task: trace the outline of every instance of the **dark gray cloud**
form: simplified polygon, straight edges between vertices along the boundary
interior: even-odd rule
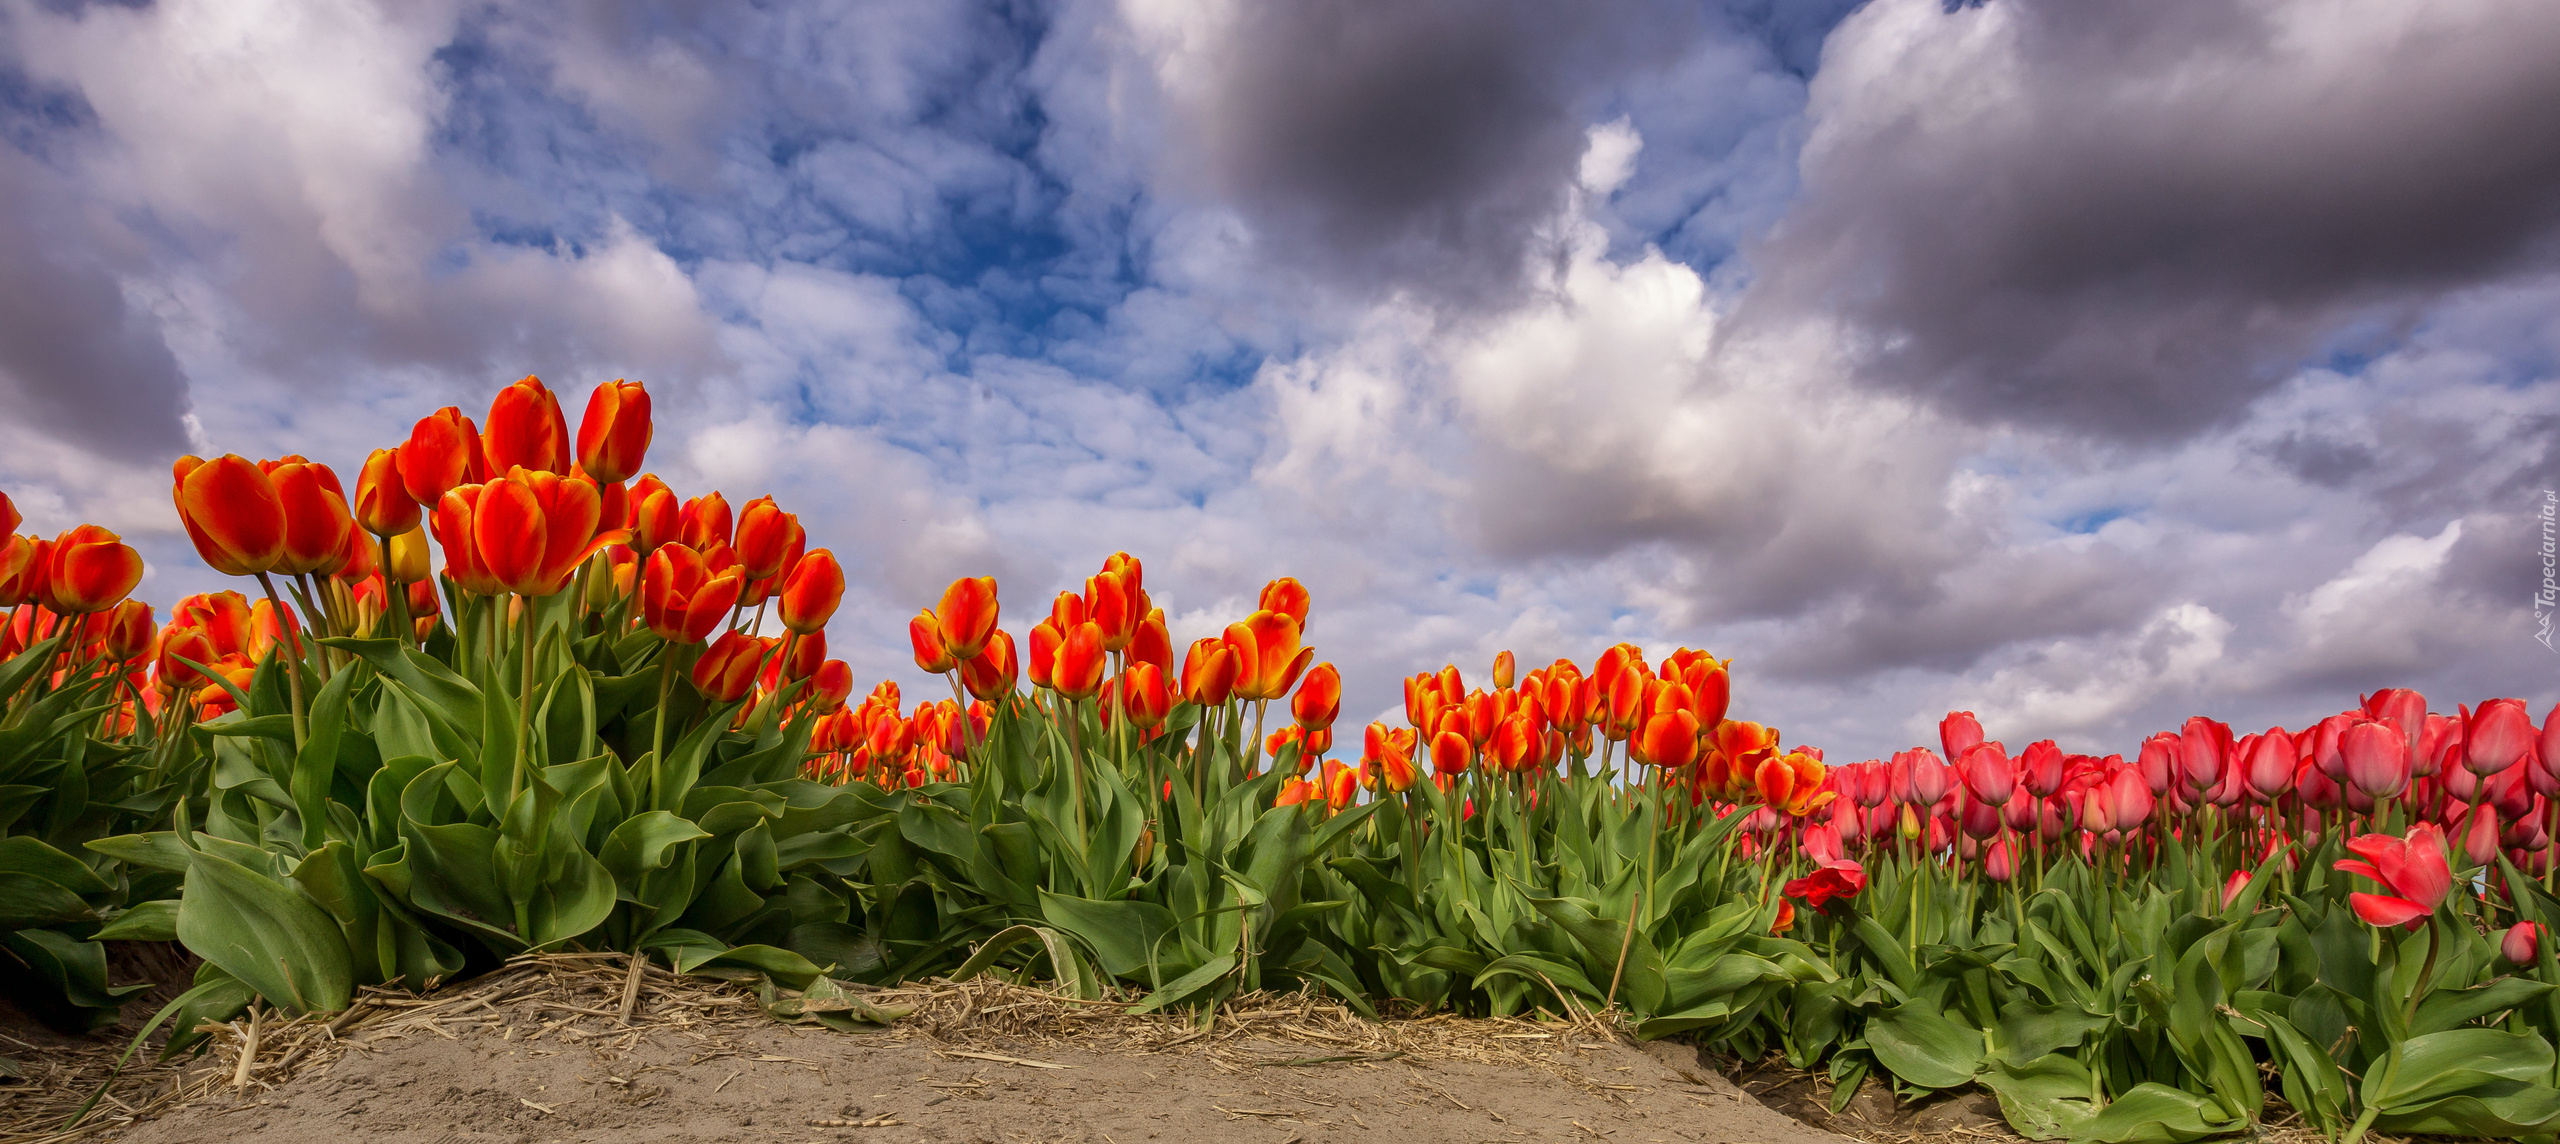
[[[1569,4],[1459,0],[1312,0],[1253,4],[1193,66],[1205,90],[1175,90],[1186,145],[1175,148],[1176,177],[1191,176],[1238,206],[1256,229],[1263,257],[1360,291],[1403,286],[1433,298],[1475,300],[1498,297],[1516,282],[1534,227],[1554,213],[1568,193],[1595,95],[1634,71],[1668,62],[1706,27],[1698,15],[1654,0],[1614,0]]]
[[[1885,0],[1852,17],[1831,39],[1812,100],[1815,129],[1801,164],[1806,196],[1760,250],[1752,315],[1837,315],[1865,340],[1870,380],[1935,397],[1963,414],[2140,441],[2171,439],[2232,416],[2357,321],[2387,329],[2446,292],[2560,262],[2560,15],[2541,0],[2488,0],[2434,9],[2368,2],[2319,8],[2235,0],[2179,4],[1998,2],[1946,12],[1936,0]]]
[[[188,406],[185,382],[153,316],[128,302],[112,268],[100,256],[116,247],[109,225],[78,206],[53,170],[23,151],[0,146],[0,299],[0,401],[23,426],[116,459],[154,459],[184,451],[187,439],[181,419]]]

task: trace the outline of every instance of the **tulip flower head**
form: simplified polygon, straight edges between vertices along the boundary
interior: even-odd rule
[[[2379,927],[2402,926],[2414,930],[2431,915],[2451,891],[2452,877],[2444,835],[2435,824],[2422,822],[2412,827],[2402,839],[2380,834],[2363,834],[2345,844],[2359,858],[2339,861],[2334,868],[2381,883],[2389,894],[2351,893],[2348,902],[2362,920]]]
[[[943,638],[941,625],[931,609],[925,609],[909,622],[908,631],[910,636],[914,661],[919,669],[929,674],[940,675],[951,671],[958,662]]]
[[[455,407],[446,407],[415,423],[410,438],[397,449],[397,465],[402,486],[412,500],[423,506],[435,506],[451,490],[462,485],[483,483],[488,479],[479,429]]]
[[[646,561],[640,584],[640,603],[644,623],[654,633],[667,640],[688,644],[701,642],[732,613],[742,586],[742,576],[733,570],[713,575],[703,558],[685,545],[671,543],[660,547]]]
[[[823,629],[838,607],[844,591],[844,575],[841,567],[828,549],[821,548],[807,553],[790,569],[779,596],[779,608],[782,621],[789,631],[805,634]]]
[[[138,583],[144,569],[140,556],[115,533],[94,524],[82,524],[64,532],[42,549],[43,567],[36,583],[38,600],[48,609],[65,617],[103,612],[118,606]]]
[[[2501,956],[2512,965],[2527,966],[2534,964],[2537,958],[2542,928],[2538,922],[2520,921],[2508,928],[2500,942]]]
[[[2499,774],[2523,760],[2536,744],[2537,734],[2524,701],[2512,697],[2484,701],[2477,710],[2462,709],[2461,732],[2464,744],[2463,765],[2474,774],[2485,776]]]
[[[2353,724],[2340,736],[2339,750],[2348,783],[2370,798],[2379,799],[2396,796],[2406,789],[2412,776],[2408,741],[2399,728],[2385,722],[2366,721]]]
[[[273,570],[284,553],[286,512],[270,478],[254,464],[236,455],[225,455],[209,461],[192,456],[182,457],[173,466],[173,496],[182,523],[201,557],[216,570],[229,575],[252,575]]]
[[[1235,653],[1239,665],[1235,695],[1250,700],[1270,700],[1286,696],[1312,661],[1313,649],[1300,647],[1300,626],[1297,620],[1282,612],[1267,609],[1255,612],[1245,620],[1228,626],[1224,640]]]
[[[999,629],[979,655],[960,664],[962,683],[972,696],[982,701],[993,702],[1014,692],[1019,673],[1014,642],[1009,634]]]
[[[482,450],[488,472],[494,476],[516,468],[565,475],[571,467],[570,437],[556,397],[536,377],[528,376],[502,390],[493,402],[482,438]]]
[[[1068,699],[1090,699],[1098,694],[1106,667],[1103,630],[1089,620],[1066,632],[1056,654],[1051,670],[1051,687]]]
[[[378,449],[370,453],[360,472],[352,510],[355,520],[364,530],[378,537],[396,536],[419,526],[422,516],[419,503],[408,495],[399,474],[397,451]]]
[[[716,703],[732,703],[740,701],[753,691],[760,669],[771,652],[774,641],[753,636],[743,632],[731,631],[721,636],[696,662],[690,677],[696,689]]]
[[[13,535],[23,518],[5,492],[0,492],[0,536]]]
[[[596,386],[583,415],[576,441],[576,463],[595,480],[608,484],[625,481],[638,471],[653,437],[650,399],[641,383],[618,380]]]
[[[1341,697],[1341,682],[1339,672],[1331,662],[1317,664],[1306,672],[1292,699],[1292,715],[1297,724],[1308,730],[1321,730],[1329,728],[1338,716]]]
[[[1186,653],[1180,677],[1183,700],[1204,707],[1221,705],[1227,702],[1233,691],[1236,679],[1237,658],[1224,640],[1209,637],[1195,641]]]
[[[954,580],[944,593],[939,606],[933,613],[939,626],[943,642],[955,659],[964,660],[974,657],[986,646],[997,626],[1000,611],[995,580],[991,577],[964,578]]]
[[[1283,577],[1267,583],[1258,596],[1257,610],[1282,613],[1294,621],[1300,633],[1304,632],[1308,619],[1311,601],[1307,589],[1294,578]]]
[[[781,510],[769,495],[749,501],[737,514],[733,542],[750,581],[769,580],[789,570],[788,562],[805,543],[805,533],[795,515]]]

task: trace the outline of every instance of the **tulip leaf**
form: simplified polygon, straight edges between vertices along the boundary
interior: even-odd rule
[[[1132,1015],[1148,1013],[1186,1000],[1210,988],[1235,972],[1238,962],[1234,954],[1220,954],[1210,959],[1199,967],[1156,990],[1126,1011]]]
[[[306,850],[317,850],[326,838],[327,824],[326,799],[336,771],[341,736],[347,725],[348,701],[356,670],[352,662],[335,673],[312,702],[308,722],[309,734],[295,758],[289,790],[302,823],[302,844]]]
[[[175,925],[179,902],[173,898],[142,903],[124,911],[93,934],[91,939],[99,941],[177,941]]]
[[[2115,1024],[2113,1015],[2093,1013],[2073,1005],[2042,1005],[2016,1000],[2003,1008],[1996,1031],[1999,1058],[2014,1062],[2034,1061],[2058,1050],[2078,1046],[2087,1035]]]
[[[2500,1081],[2533,1082],[2549,1077],[2554,1063],[2553,1047],[2538,1034],[2472,1028],[2419,1035],[2393,1044],[2385,1055],[2366,1070],[2359,1094],[2364,1105],[2390,1112],[2430,1102]]]
[[[2137,1085],[2106,1105],[2072,1138],[2075,1144],[2179,1144],[2237,1133],[2246,1127],[2246,1122],[2228,1115],[2217,1100],[2182,1091],[2154,1081]]]
[[[2518,1009],[2553,992],[2554,986],[2519,976],[2507,976],[2486,984],[2459,990],[2437,989],[2421,1000],[2410,1028],[2411,1033],[2421,1035],[2451,1030],[2482,1017],[2512,1009]]]
[[[616,883],[618,894],[625,900],[647,905],[638,895],[642,879],[650,872],[664,868],[673,860],[673,849],[683,843],[713,837],[692,822],[667,811],[651,810],[627,818],[613,828],[597,856]]]
[[[1868,1021],[1864,1037],[1879,1063],[1904,1082],[1921,1087],[1937,1089],[1952,1088],[1971,1082],[1982,1066],[1983,1040],[1980,1031],[1958,1024],[1924,1003],[1912,1001],[1882,1011]]]
[[[1100,986],[1064,934],[1046,927],[1015,924],[987,939],[949,978],[954,983],[968,980],[995,964],[997,957],[1026,942],[1038,943],[1035,952],[1048,956],[1055,981],[1070,995],[1085,999],[1095,999],[1101,996]]]
[[[272,1004],[303,1010],[338,1011],[347,1005],[354,987],[346,944],[336,922],[305,894],[296,888],[200,847],[193,850],[174,930],[189,950],[246,983]]]
[[[2384,1132],[2402,1135],[2426,1134],[2512,1138],[2546,1136],[2555,1122],[2560,1122],[2560,1089],[2516,1081],[2499,1081],[2484,1084],[2460,1094],[2387,1111],[2376,1118],[2374,1126]]]
[[[2088,1130],[2098,1111],[2092,1102],[2093,1080],[2087,1067],[2069,1055],[2049,1054],[2019,1064],[1994,1059],[1977,1079],[1994,1094],[2011,1129],[2031,1140],[2065,1140]]]
[[[1138,900],[1102,901],[1064,896],[1043,890],[1040,895],[1041,914],[1053,927],[1076,937],[1094,950],[1098,964],[1110,976],[1153,982],[1150,968],[1159,960],[1158,943],[1176,929],[1175,915],[1154,903]]]

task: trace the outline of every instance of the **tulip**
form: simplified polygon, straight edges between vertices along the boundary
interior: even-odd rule
[[[696,662],[691,674],[692,684],[706,697],[717,703],[734,703],[746,697],[753,689],[762,665],[774,641],[731,630],[720,637]]]
[[[909,622],[908,628],[915,662],[919,668],[928,674],[939,675],[949,672],[958,662],[943,639],[941,626],[931,609],[925,609]]]
[[[1299,632],[1303,633],[1307,622],[1310,606],[1310,597],[1306,588],[1294,578],[1284,577],[1267,582],[1258,597],[1257,610],[1275,612],[1288,616],[1295,624]]]
[[[1908,787],[1905,794],[1904,802],[1923,808],[1933,806],[1943,798],[1949,785],[1948,768],[1933,754],[1921,747],[1908,752]]]
[[[1157,727],[1169,716],[1174,699],[1170,688],[1161,670],[1154,663],[1142,662],[1129,667],[1119,678],[1121,702],[1116,706],[1122,706],[1131,724],[1143,731]]]
[[[2411,777],[2408,741],[2399,728],[2388,723],[2367,721],[2350,726],[2340,738],[2340,751],[2348,783],[2367,796],[2376,799],[2396,796],[2406,789]]]
[[[601,529],[601,503],[594,483],[585,478],[517,468],[483,486],[470,510],[468,532],[452,538],[439,529],[450,563],[455,556],[456,538],[473,551],[475,567],[502,590],[529,597],[546,597],[564,590],[578,567],[603,547],[628,539],[627,529]]]
[[[2063,754],[2051,739],[2030,743],[2018,760],[2020,782],[2032,796],[2041,799],[2051,797],[2061,786],[2065,776],[2065,762]]]
[[[1451,731],[1442,731],[1432,739],[1430,754],[1434,774],[1445,777],[1453,777],[1465,773],[1472,760],[1473,747],[1464,735]]]
[[[2505,931],[2500,943],[2501,956],[2512,965],[2527,966],[2533,964],[2536,959],[2542,926],[2538,923],[2520,920]]]
[[[2521,699],[2502,698],[2484,701],[2477,710],[2464,709],[2461,719],[2465,766],[2476,775],[2486,776],[2498,774],[2522,760],[2535,745],[2536,735],[2528,710]]]
[[[828,549],[821,548],[807,553],[792,567],[779,595],[779,608],[783,625],[792,632],[808,634],[823,628],[839,606],[844,590],[844,577],[841,567]]]
[[[1998,742],[1985,742],[1975,747],[1965,755],[1961,773],[1965,785],[1977,801],[1995,807],[2005,805],[2015,792],[2016,771]]]
[[[2179,758],[2182,779],[2190,791],[2201,792],[2213,790],[2222,781],[2224,769],[2232,760],[2233,742],[2227,725],[2197,715],[2187,720],[2179,735]]]
[[[216,570],[228,575],[252,575],[272,570],[283,555],[286,529],[286,511],[271,480],[257,466],[235,454],[207,461],[193,456],[183,457],[173,466],[173,495],[182,523],[201,557]]]
[[[1185,701],[1204,707],[1221,705],[1228,701],[1236,682],[1237,657],[1223,640],[1210,637],[1195,641],[1187,651],[1180,675],[1182,694]]]
[[[701,642],[732,613],[742,584],[742,577],[734,571],[713,575],[699,554],[680,544],[666,544],[650,555],[641,576],[640,597],[643,622],[652,632],[669,641],[688,644]]]
[[[2496,814],[2491,807],[2482,806],[2466,811],[2455,830],[2462,840],[2464,856],[2470,865],[2476,867],[2485,866],[2496,860],[2500,847],[2500,833]]]
[[[607,484],[625,481],[638,471],[653,436],[650,399],[642,384],[619,379],[595,387],[580,424],[576,442],[577,464],[594,479]]]
[[[104,642],[108,655],[119,662],[136,662],[151,654],[157,642],[153,609],[147,602],[125,598],[108,613]]]
[[[2349,904],[2366,923],[2381,927],[2404,925],[2414,931],[2449,894],[2453,880],[2441,829],[2432,823],[2418,823],[2402,839],[2380,834],[2365,834],[2349,840],[2345,845],[2363,861],[2343,860],[2334,865],[2337,870],[2373,879],[2392,892],[2387,895],[2358,892],[2349,894]]]
[[[965,660],[978,654],[992,637],[997,625],[1000,609],[995,581],[992,577],[964,578],[954,580],[946,590],[934,615],[939,625],[943,642],[955,659]]]
[[[285,512],[284,544],[272,570],[290,575],[333,574],[345,566],[349,533],[356,527],[333,471],[322,465],[290,459],[273,464],[266,473]]]
[[[1970,711],[1951,711],[1942,719],[1940,727],[1944,757],[1949,760],[1960,759],[1975,746],[1983,742],[1984,734],[1977,717]]]
[[[1150,609],[1136,627],[1126,651],[1128,662],[1146,662],[1155,664],[1160,672],[1172,677],[1173,669],[1170,636],[1163,609],[1159,607]]]
[[[493,477],[518,467],[535,472],[566,474],[571,465],[570,438],[556,397],[535,377],[528,376],[502,390],[492,403],[482,441],[487,470]]]
[[[1347,808],[1356,800],[1360,787],[1358,772],[1346,765],[1335,761],[1327,761],[1317,782],[1329,811],[1337,813]]]
[[[1362,769],[1369,774],[1374,785],[1390,793],[1401,793],[1409,789],[1418,777],[1412,760],[1413,742],[1409,731],[1403,737],[1380,721],[1369,724],[1364,734]]]
[[[1638,760],[1666,771],[1683,770],[1698,760],[1700,745],[1696,716],[1684,707],[1655,715],[1646,721],[1633,749]]]
[[[1497,690],[1510,690],[1514,685],[1516,665],[1513,653],[1507,649],[1496,654],[1493,665],[1493,677]]]
[[[714,542],[725,547],[732,542],[732,512],[724,497],[715,491],[685,502],[681,509],[678,539],[697,550],[707,550]]]
[[[2246,779],[2249,788],[2263,801],[2271,802],[2292,790],[2299,756],[2296,740],[2281,728],[2272,728],[2256,739],[2251,751],[2245,756],[2247,770]]]
[[[455,407],[447,407],[415,423],[410,438],[397,449],[397,466],[404,491],[418,504],[431,507],[441,502],[446,493],[462,485],[484,483],[487,477],[478,428]]]
[[[807,711],[837,711],[851,694],[854,683],[850,667],[842,660],[824,660],[810,677],[810,683],[805,702]]]
[[[1018,667],[1013,640],[1009,634],[999,629],[979,655],[960,664],[962,682],[969,693],[980,701],[993,702],[1014,692],[1018,676]]]
[[[1488,738],[1486,747],[1489,766],[1497,771],[1509,773],[1525,770],[1535,759],[1540,746],[1539,739],[1526,720],[1515,714],[1499,721]]]
[[[784,685],[809,679],[825,661],[826,647],[824,632],[767,641],[772,650],[760,673],[760,682],[768,692],[778,692]]]
[[[1781,897],[1776,915],[1771,926],[1771,934],[1781,937],[1792,930],[1795,920],[1795,912],[1791,902]]]
[[[43,568],[37,580],[38,600],[46,608],[64,617],[107,611],[122,602],[141,578],[144,564],[138,554],[114,533],[94,524],[83,524],[66,531],[43,548]]]
[[[1284,782],[1275,797],[1274,808],[1299,805],[1321,801],[1320,792],[1314,783],[1299,779],[1289,779]]]
[[[1808,875],[1785,883],[1781,891],[1784,897],[1804,900],[1809,908],[1822,909],[1832,900],[1855,897],[1866,887],[1867,877],[1860,863],[1843,859],[1822,862]]]
[[[377,449],[371,452],[360,471],[353,508],[354,519],[366,531],[380,537],[395,536],[417,527],[423,517],[418,502],[410,497],[402,483],[396,450]]]
[[[2143,774],[2131,768],[2118,771],[2108,785],[2105,801],[2108,816],[2113,829],[2129,831],[2139,828],[2149,817],[2155,806],[2153,794]]]
[[[1317,664],[1306,672],[1292,699],[1292,715],[1297,724],[1311,731],[1329,728],[1338,716],[1341,697],[1341,682],[1338,670],[1329,662]]]
[[[2252,881],[2252,872],[2245,870],[2235,870],[2226,880],[2221,897],[2222,908],[2227,911]]]
[[[2420,738],[2426,729],[2428,712],[2425,698],[2418,691],[2388,687],[2363,698],[2360,705],[2367,719],[2389,723],[2406,737],[2406,745],[2413,755],[2417,754]]]
[[[1102,632],[1099,626],[1089,621],[1066,632],[1057,652],[1051,671],[1051,686],[1065,698],[1078,700],[1092,698],[1099,692],[1106,664]]]
[[[1300,647],[1301,631],[1299,622],[1284,612],[1264,609],[1227,628],[1223,637],[1238,659],[1238,677],[1234,694],[1249,700],[1271,700],[1287,695],[1312,659],[1312,649]]]
[[[1044,689],[1052,687],[1055,656],[1064,639],[1063,630],[1049,620],[1043,620],[1033,627],[1026,639],[1028,647],[1027,673],[1034,687]]]
[[[0,535],[0,609],[13,608],[36,596],[39,573],[40,543],[30,538],[16,535]]]
[[[2007,838],[2003,836],[1993,842],[1983,855],[1982,870],[1984,877],[1996,883],[2009,883],[2016,873],[2016,863]]]
[[[24,519],[5,492],[0,492],[0,536],[12,535]]]
[[[750,581],[766,580],[782,573],[788,567],[784,562],[794,548],[800,544],[805,534],[795,515],[781,510],[769,495],[750,501],[740,509],[736,520],[734,543]]]

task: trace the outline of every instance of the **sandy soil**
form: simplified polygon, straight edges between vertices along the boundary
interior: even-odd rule
[[[973,994],[878,1034],[775,1024],[733,990],[719,1003],[649,994],[634,1028],[619,1021],[610,974],[603,970],[525,998],[401,1011],[335,1041],[311,1025],[268,1036],[267,1052],[310,1043],[293,1075],[230,1085],[240,1038],[230,1036],[199,1068],[194,1096],[93,1137],[133,1144],[252,1140],[265,1144],[546,1144],[550,1142],[858,1142],[1199,1141],[1270,1144],[1392,1140],[1405,1144],[1542,1140],[1705,1141],[1720,1144],[1840,1144],[1842,1139],[1774,1112],[1704,1066],[1686,1047],[1610,1043],[1569,1028],[1478,1022],[1420,1030],[1288,1019],[1228,1022],[1207,1030],[1121,1018]],[[1367,1029],[1369,1045],[1345,1045]],[[1286,1025],[1310,1035],[1272,1035]]]

